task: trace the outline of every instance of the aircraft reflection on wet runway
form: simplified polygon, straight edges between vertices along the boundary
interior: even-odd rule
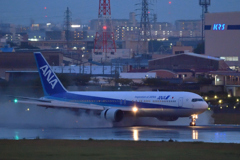
[[[196,141],[208,142],[219,143],[240,143],[240,126],[226,125],[212,125],[208,126],[199,126],[195,127],[177,126],[150,127],[131,127],[109,128],[83,128],[79,129],[59,128],[28,128],[20,127],[22,128],[10,127],[4,126],[0,127],[0,139],[34,139],[39,137],[41,139],[67,139],[86,140],[90,138],[98,140],[119,140],[150,141],[167,141],[171,139],[175,141],[183,142]]]

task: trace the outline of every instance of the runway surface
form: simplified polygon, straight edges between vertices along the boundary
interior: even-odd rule
[[[68,139],[85,140],[90,138],[100,140],[104,139],[109,140],[113,139],[114,140],[155,141],[167,141],[171,139],[181,142],[186,141],[197,141],[219,143],[240,143],[240,126],[236,125],[213,125],[212,112],[207,111],[199,115],[197,122],[198,126],[192,127],[188,126],[190,119],[188,118],[179,118],[179,120],[172,122],[162,122],[154,118],[142,118],[136,121],[134,119],[124,119],[122,124],[125,126],[135,126],[133,127],[113,127],[112,123],[96,117],[94,116],[82,114],[81,116],[72,114],[72,112],[64,110],[47,109],[34,106],[29,107],[24,105],[15,107],[17,105],[6,103],[0,103],[0,139],[34,139],[39,137],[41,139]]]
[[[90,138],[98,140],[122,140],[145,141],[163,141],[161,140],[167,141],[171,139],[175,141],[182,142],[192,142],[197,141],[217,143],[240,143],[240,125],[208,125],[206,126],[197,126],[193,127],[183,126],[167,126],[149,127],[143,126],[108,128],[78,128],[74,129],[68,128],[32,128],[21,126],[22,127],[12,126],[0,126],[0,139],[16,139],[14,140],[23,139],[34,139],[39,137],[41,139],[58,139],[81,140],[86,140]]]

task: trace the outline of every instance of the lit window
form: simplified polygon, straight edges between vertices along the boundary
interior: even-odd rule
[[[223,59],[225,61],[238,61],[238,57],[237,56],[234,56],[230,57],[220,57],[220,59]]]

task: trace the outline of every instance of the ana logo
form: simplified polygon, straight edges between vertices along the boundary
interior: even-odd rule
[[[53,90],[54,88],[57,83],[57,79],[53,77],[55,76],[52,74],[52,72],[47,65],[43,65],[45,66],[40,67],[40,70],[42,70],[44,78],[45,77],[47,77],[48,84],[49,83],[52,87]]]
[[[156,99],[162,100],[166,100],[171,96],[169,95],[167,96],[160,96]]]

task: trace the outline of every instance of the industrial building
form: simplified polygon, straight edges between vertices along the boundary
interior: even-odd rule
[[[221,59],[224,59],[231,69],[239,69],[240,63],[240,44],[239,46],[240,38],[240,12],[226,12],[224,13],[206,13],[205,16],[205,54],[210,56],[217,57]]]
[[[36,63],[34,57],[34,52],[42,52],[43,55],[51,66],[58,66],[62,65],[63,61],[63,54],[61,50],[18,50],[20,51],[12,52],[0,52],[0,77],[5,77],[5,71],[36,71],[37,69]]]
[[[120,59],[118,58],[124,59],[128,59],[132,58],[132,53],[131,55],[130,49],[116,49],[116,52],[111,52],[107,53],[101,52],[93,52],[92,50],[92,59],[93,61],[102,63],[103,62],[109,62],[113,59]]]
[[[154,71],[161,70],[161,72],[164,72],[165,75],[167,70],[170,73],[167,75],[174,77],[175,72],[180,72],[185,74],[178,75],[177,79],[178,78],[185,78],[191,76],[197,76],[197,74],[201,74],[205,73],[209,71],[225,70],[228,70],[228,65],[221,59],[209,56],[202,55],[193,53],[181,53],[183,54],[178,54],[160,58],[151,60],[149,60],[149,71]]]

